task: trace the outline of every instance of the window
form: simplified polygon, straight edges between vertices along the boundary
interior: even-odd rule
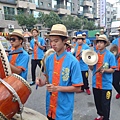
[[[107,22],[108,21],[111,19],[107,18]]]
[[[51,3],[48,3],[48,7],[51,7]]]
[[[35,3],[38,8],[39,4],[38,0],[35,0]]]
[[[4,6],[4,7],[5,20],[15,20],[15,9],[11,7]]]
[[[40,2],[40,6],[44,5],[43,4],[43,2]]]
[[[110,14],[110,11],[107,11],[107,14]]]

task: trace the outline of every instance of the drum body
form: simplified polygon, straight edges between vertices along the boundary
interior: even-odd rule
[[[11,119],[18,111],[19,113],[20,107],[19,102],[16,100],[14,100],[14,94],[13,96],[14,91],[13,93],[2,83],[0,83],[0,120],[4,120]],[[22,104],[24,104],[27,100],[31,92],[31,89],[29,85],[23,78],[16,74],[13,74],[3,79],[3,81],[4,81],[10,85],[16,92],[19,97]]]
[[[31,109],[25,107],[22,114],[22,119],[25,120],[48,120],[47,117],[38,112]],[[21,120],[21,118],[19,114],[17,114],[10,120]]]
[[[9,62],[7,56],[3,47],[2,43],[0,41],[0,78],[2,78],[2,79],[6,77],[7,76],[11,75],[12,74]]]

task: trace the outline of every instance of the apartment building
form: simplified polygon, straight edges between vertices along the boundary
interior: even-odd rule
[[[14,16],[18,14],[22,11],[22,12],[32,14],[36,17],[38,16],[39,12],[44,12],[45,14],[49,14],[50,11],[55,11],[59,16],[70,15],[76,15],[83,16],[89,19],[94,19],[96,17],[93,13],[93,8],[94,4],[92,0],[0,0],[0,31],[7,32],[8,32],[11,27],[16,29],[20,29],[20,27],[17,23],[17,21],[15,21],[15,17]]]

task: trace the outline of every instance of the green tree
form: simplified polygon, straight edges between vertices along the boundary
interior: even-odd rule
[[[24,14],[18,14],[20,15],[16,15],[15,17],[18,22],[18,23],[22,28],[24,32],[26,29],[31,30],[37,22],[37,21],[32,14],[28,15]]]
[[[39,12],[38,18],[37,19],[38,23],[45,25],[43,24],[45,24],[44,21],[45,20],[45,16],[44,12]]]
[[[57,16],[59,15],[54,12],[52,10],[49,14],[45,14],[44,19],[44,26],[50,28],[55,24],[59,24],[62,23],[62,22],[59,16]]]
[[[83,18],[83,29],[93,30],[97,28],[96,27],[94,21],[90,20],[89,21],[86,17],[84,20]]]
[[[66,15],[68,16],[64,16],[62,19],[62,23],[68,28],[66,29],[72,30],[74,27],[73,28],[74,24],[74,17],[70,15]]]

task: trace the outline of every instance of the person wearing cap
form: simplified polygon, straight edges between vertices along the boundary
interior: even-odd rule
[[[120,57],[117,57],[116,55],[116,60],[117,68],[114,73],[113,76],[113,85],[115,89],[117,92],[116,99],[119,99],[120,97]],[[112,41],[112,46],[115,45],[119,46],[118,47],[118,55],[120,52],[120,27],[118,28],[119,34],[117,39],[116,37],[116,39]]]
[[[76,41],[76,36],[73,36],[72,39],[72,44],[75,48],[77,42]]]
[[[101,29],[100,31],[100,35],[104,35],[104,29]]]
[[[91,46],[91,44],[90,40],[86,38],[87,36],[85,32],[83,33],[82,34],[83,38],[84,36],[84,43],[89,44],[87,45]]]
[[[68,40],[65,44],[65,48],[67,52],[71,52],[71,48],[70,43]]]
[[[47,91],[46,96],[46,113],[49,120],[72,120],[73,116],[74,102],[74,93],[78,91],[83,84],[83,82],[80,68],[79,63],[73,55],[65,50],[65,43],[66,43],[68,38],[67,31],[66,27],[62,24],[57,24],[53,25],[50,33],[45,37],[48,37],[51,43],[52,47],[55,51],[56,52],[52,54],[47,58],[46,63],[46,71],[45,73],[47,78],[49,78],[45,80],[41,80],[41,78],[37,78],[36,80],[36,84],[39,86],[43,86],[46,84]]]
[[[81,54],[82,54],[82,50],[83,51],[91,48],[86,44],[84,42],[84,37],[80,34],[78,34],[76,38],[77,40],[77,44],[75,48],[75,55],[77,59],[79,62],[80,67],[81,69],[83,80],[83,82],[84,84],[79,92],[84,92],[82,91],[86,90],[86,92],[89,96],[91,93],[89,88],[88,75],[88,65],[85,63],[84,62],[82,59]]]
[[[8,59],[10,63],[11,70],[12,72],[17,74],[21,76],[26,80],[27,80],[28,66],[29,60],[29,56],[27,52],[23,49],[22,44],[25,40],[21,31],[14,30],[12,33],[12,34],[9,35],[9,39],[8,40],[10,41],[11,45],[12,48],[11,49],[13,48],[13,51],[12,52],[22,51],[22,53],[10,55],[8,55]]]
[[[96,43],[94,39],[93,44],[94,51],[97,51],[98,50],[98,46],[97,48]],[[100,33],[98,31],[95,35],[96,39],[97,40],[100,35]]]
[[[31,66],[32,80],[32,82],[30,84],[31,86],[35,84],[36,76],[36,71],[35,73],[37,65],[40,67],[41,67],[41,60],[43,59],[44,55],[45,44],[45,40],[37,35],[39,35],[39,30],[35,28],[34,27],[31,31],[31,32],[33,36],[33,38],[30,42],[30,46],[33,51],[32,53]]]
[[[116,67],[115,58],[115,57],[110,51],[105,48],[110,44],[106,36],[104,35],[100,35],[96,41],[97,47],[98,45],[98,50],[97,52],[98,56],[98,60],[97,64],[96,64],[93,66],[89,66],[92,71],[93,69],[92,84],[93,92],[95,105],[96,107],[97,113],[99,116],[93,120],[109,120],[110,112],[110,106],[112,94],[112,85],[113,77],[113,73]],[[94,73],[101,67],[101,68],[95,75]]]

